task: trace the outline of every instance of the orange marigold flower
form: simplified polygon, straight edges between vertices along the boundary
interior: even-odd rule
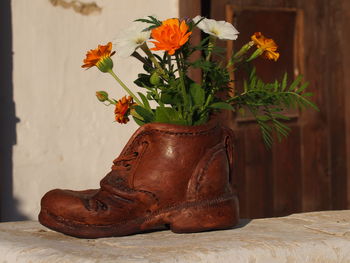
[[[116,106],[114,113],[115,113],[115,120],[120,123],[122,124],[126,124],[129,120],[128,116],[130,113],[130,108],[134,105],[135,105],[131,96],[125,96],[121,99],[117,101]]]
[[[98,67],[102,72],[106,72],[113,67],[113,63],[110,57],[115,54],[115,52],[111,52],[112,48],[112,43],[108,41],[107,45],[98,45],[98,49],[91,49],[91,50],[87,52],[86,57],[83,62],[82,68],[90,68],[94,66]]]
[[[192,32],[188,32],[189,28],[185,21],[180,22],[178,18],[171,18],[173,19],[168,19],[162,22],[162,25],[152,30],[151,34],[152,38],[157,41],[152,41],[156,46],[150,50],[162,50],[167,51],[169,55],[173,55],[175,52],[177,50],[187,42]]]
[[[272,39],[267,38],[260,33],[262,32],[257,32],[253,35],[251,36],[251,40],[256,44],[257,48],[263,51],[263,56],[264,54],[265,58],[276,61],[279,57],[279,53],[277,52],[276,52],[278,47],[274,40]]]

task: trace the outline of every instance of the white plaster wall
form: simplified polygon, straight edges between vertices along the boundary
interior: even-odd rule
[[[102,8],[102,13],[85,16],[70,9],[65,9],[59,6],[54,7],[49,0],[12,0],[14,68],[13,76],[14,86],[14,100],[16,104],[16,114],[20,121],[17,125],[17,143],[14,147],[13,156],[13,194],[18,203],[19,212],[32,219],[36,219],[40,206],[40,199],[44,193],[53,188],[84,189],[98,187],[99,181],[110,169],[112,162],[137,127],[132,121],[124,126],[114,122],[113,107],[104,107],[95,97],[95,90],[106,90],[117,99],[126,94],[109,75],[101,73],[95,68],[85,71],[80,67],[87,51],[113,39],[120,29],[128,25],[135,19],[151,14],[163,19],[178,16],[178,0],[127,0],[95,0],[96,4]],[[133,58],[123,59],[114,56],[115,72],[135,91],[133,81],[142,66]],[[1,214],[8,220],[17,220],[8,201]]]

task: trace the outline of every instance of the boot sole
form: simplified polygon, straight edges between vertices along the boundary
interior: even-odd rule
[[[236,196],[232,196],[221,197],[216,199],[182,203],[182,204],[162,209],[143,217],[130,220],[116,224],[106,225],[93,225],[75,221],[68,220],[64,218],[49,213],[46,209],[42,209],[39,215],[39,220],[42,225],[54,230],[71,236],[83,238],[96,238],[118,236],[122,236],[144,232],[165,225],[169,225],[172,232],[177,233],[191,233],[198,232],[231,228],[237,224],[239,219],[238,200]]]

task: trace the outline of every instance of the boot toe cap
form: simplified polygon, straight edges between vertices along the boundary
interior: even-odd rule
[[[59,217],[66,220],[71,220],[76,221],[83,220],[84,214],[86,214],[87,210],[84,204],[83,200],[93,195],[97,191],[95,190],[79,191],[75,191],[58,189],[54,189],[46,193],[41,200],[41,212],[44,213],[51,215],[49,216]]]

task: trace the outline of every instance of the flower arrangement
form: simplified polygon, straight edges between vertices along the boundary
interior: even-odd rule
[[[184,125],[199,125],[207,122],[211,114],[222,109],[240,112],[244,109],[251,112],[260,126],[265,143],[270,146],[272,142],[272,132],[276,132],[279,138],[287,136],[290,129],[280,121],[289,119],[282,114],[283,110],[293,107],[310,107],[317,109],[316,105],[309,100],[311,93],[305,91],[309,83],[302,83],[302,76],[299,76],[288,86],[286,73],[281,80],[270,83],[264,83],[256,74],[254,67],[242,67],[261,56],[268,60],[277,61],[279,57],[276,43],[259,32],[254,33],[249,41],[236,52],[231,55],[226,64],[215,62],[212,58],[214,54],[219,55],[224,51],[215,45],[218,40],[227,40],[231,41],[237,39],[239,33],[233,25],[224,21],[217,21],[198,16],[189,20],[181,20],[177,18],[173,18],[161,21],[151,15],[146,18],[135,20],[130,28],[122,32],[116,40],[116,49],[119,55],[123,57],[131,56],[143,63],[144,73],[140,73],[134,83],[144,91],[134,94],[113,71],[113,62],[111,58],[114,53],[111,41],[106,45],[99,45],[97,49],[88,51],[82,68],[90,68],[95,66],[102,72],[109,73],[119,84],[126,91],[127,95],[118,100],[109,97],[108,93],[104,91],[96,92],[97,99],[107,105],[115,105],[115,121],[124,124],[128,122],[130,115],[140,127],[144,123],[157,122]],[[238,70],[248,70],[246,79],[242,90],[232,89],[234,82],[230,77],[230,73]],[[195,45],[190,42],[192,32],[199,29],[208,35],[203,40]],[[201,70],[201,82],[196,82],[187,75],[190,68],[196,68]],[[194,61],[189,58],[195,52],[201,52],[201,57]],[[157,106],[152,108],[149,101],[154,101]]]

